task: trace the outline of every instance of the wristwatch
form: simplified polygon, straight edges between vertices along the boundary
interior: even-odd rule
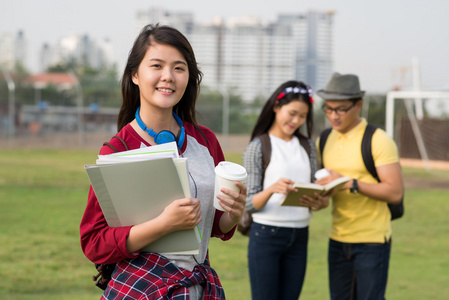
[[[353,179],[353,183],[351,188],[350,189],[350,193],[355,194],[357,194],[359,191],[358,183],[356,179]]]

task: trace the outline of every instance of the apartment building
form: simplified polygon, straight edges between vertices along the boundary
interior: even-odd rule
[[[64,64],[74,62],[82,64],[86,64],[94,68],[100,68],[104,66],[108,66],[112,64],[113,48],[110,40],[106,39],[94,39],[86,34],[84,35],[68,35],[61,38],[54,44],[44,43],[41,47],[38,55],[39,59],[38,72],[44,72],[48,67],[60,64]],[[16,64],[20,64],[26,68],[29,67],[27,61],[28,41],[23,30],[16,33],[8,32],[0,32],[0,67],[9,70],[13,70],[16,66]]]
[[[112,45],[109,39],[94,39],[87,35],[82,35],[72,34],[60,38],[55,44],[51,45],[47,43],[43,44],[40,51],[40,62],[39,71],[45,71],[48,67],[60,64],[65,64],[74,62],[78,64],[84,64],[98,69],[104,66],[109,66],[112,62]]]
[[[169,25],[178,29],[186,35],[195,51],[200,68],[204,74],[203,84],[213,89],[222,87],[235,89],[245,101],[252,101],[256,96],[266,98],[278,85],[287,80],[294,79],[303,81],[310,85],[315,90],[324,87],[332,72],[333,66],[333,19],[334,13],[330,11],[311,11],[300,13],[280,14],[275,22],[267,22],[256,17],[244,17],[226,22],[221,19],[216,19],[208,23],[196,23],[192,12],[176,12],[165,10],[161,8],[153,8],[146,11],[139,11],[136,17],[136,35],[143,26],[150,23],[157,23]]]
[[[18,31],[17,33],[7,32],[0,32],[0,67],[10,70],[14,69],[16,64],[21,64],[22,66],[26,66],[26,60],[27,40],[23,31]]]

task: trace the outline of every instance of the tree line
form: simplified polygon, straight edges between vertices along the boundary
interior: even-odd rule
[[[121,98],[120,83],[116,65],[95,69],[87,65],[71,63],[57,65],[47,68],[47,72],[60,73],[70,73],[76,76],[81,87],[81,91],[74,89],[62,90],[52,84],[37,90],[26,81],[30,74],[23,66],[17,65],[13,74],[16,89],[15,100],[18,105],[36,105],[43,100],[47,105],[62,106],[76,106],[78,94],[82,93],[84,106],[88,107],[92,105],[99,107],[119,108],[121,104]],[[236,90],[231,88],[229,92],[229,133],[236,134],[246,134],[250,133],[266,100],[260,97],[248,102],[243,100]],[[223,132],[223,95],[218,91],[203,85],[197,102],[198,122],[203,125],[218,133]],[[361,114],[371,122],[383,128],[385,122],[385,111],[386,95],[368,95],[364,99],[365,108]],[[314,128],[315,136],[323,129],[328,126],[321,108],[321,104],[318,100],[315,104],[314,113],[315,124]],[[6,106],[8,97],[8,89],[3,76],[0,80],[0,103]],[[396,113],[405,115],[404,105],[397,101]]]

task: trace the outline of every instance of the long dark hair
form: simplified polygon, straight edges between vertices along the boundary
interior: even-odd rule
[[[192,48],[186,37],[182,33],[176,29],[168,26],[163,26],[158,24],[154,25],[151,24],[144,27],[136,39],[130,52],[128,58],[121,81],[122,96],[123,100],[118,117],[117,126],[119,132],[123,127],[134,119],[136,110],[140,105],[140,96],[139,87],[133,83],[132,78],[135,74],[149,47],[154,43],[172,46],[182,53],[187,62],[189,73],[189,80],[185,91],[180,101],[174,106],[173,110],[182,120],[197,125],[195,110],[195,106],[200,90],[200,85],[202,78],[202,73],[198,68],[195,56]]]
[[[302,82],[296,81],[287,81],[279,86],[268,99],[263,108],[256,123],[251,135],[251,140],[260,135],[269,131],[275,119],[274,105],[281,107],[293,101],[302,101],[308,105],[309,110],[306,117],[307,133],[307,138],[311,138],[313,127],[313,108],[312,99],[308,93],[288,93],[277,101],[279,94],[283,93],[286,88],[293,87],[291,88],[298,87],[304,90],[308,90],[311,89]],[[293,134],[299,138],[305,136],[300,133],[300,127]]]

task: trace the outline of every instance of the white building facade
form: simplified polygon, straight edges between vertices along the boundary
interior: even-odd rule
[[[40,56],[40,71],[45,71],[49,67],[54,66],[59,64],[62,65],[73,63],[87,65],[96,69],[101,69],[102,67],[109,66],[112,62],[112,46],[110,40],[106,39],[98,40],[90,38],[88,35],[68,35],[61,38],[55,45],[44,44],[41,49]]]
[[[0,67],[4,68],[8,70],[13,70],[16,66],[16,64],[20,64],[25,67],[27,63],[26,59],[27,47],[27,40],[23,31],[19,31],[15,34],[11,32],[0,32]]]
[[[172,26],[184,33],[192,45],[200,68],[204,75],[203,84],[212,89],[223,87],[234,90],[246,101],[252,101],[257,97],[268,98],[275,88],[287,80],[301,80],[316,90],[324,87],[332,74],[333,68],[333,12],[310,11],[303,13],[279,15],[275,22],[268,23],[256,17],[246,17],[230,21],[226,23],[222,20],[218,19],[208,23],[201,24],[194,22],[193,14],[188,12],[173,12],[164,10],[160,8],[154,8],[147,11],[140,11],[136,18],[136,36],[144,25],[158,23]]]

